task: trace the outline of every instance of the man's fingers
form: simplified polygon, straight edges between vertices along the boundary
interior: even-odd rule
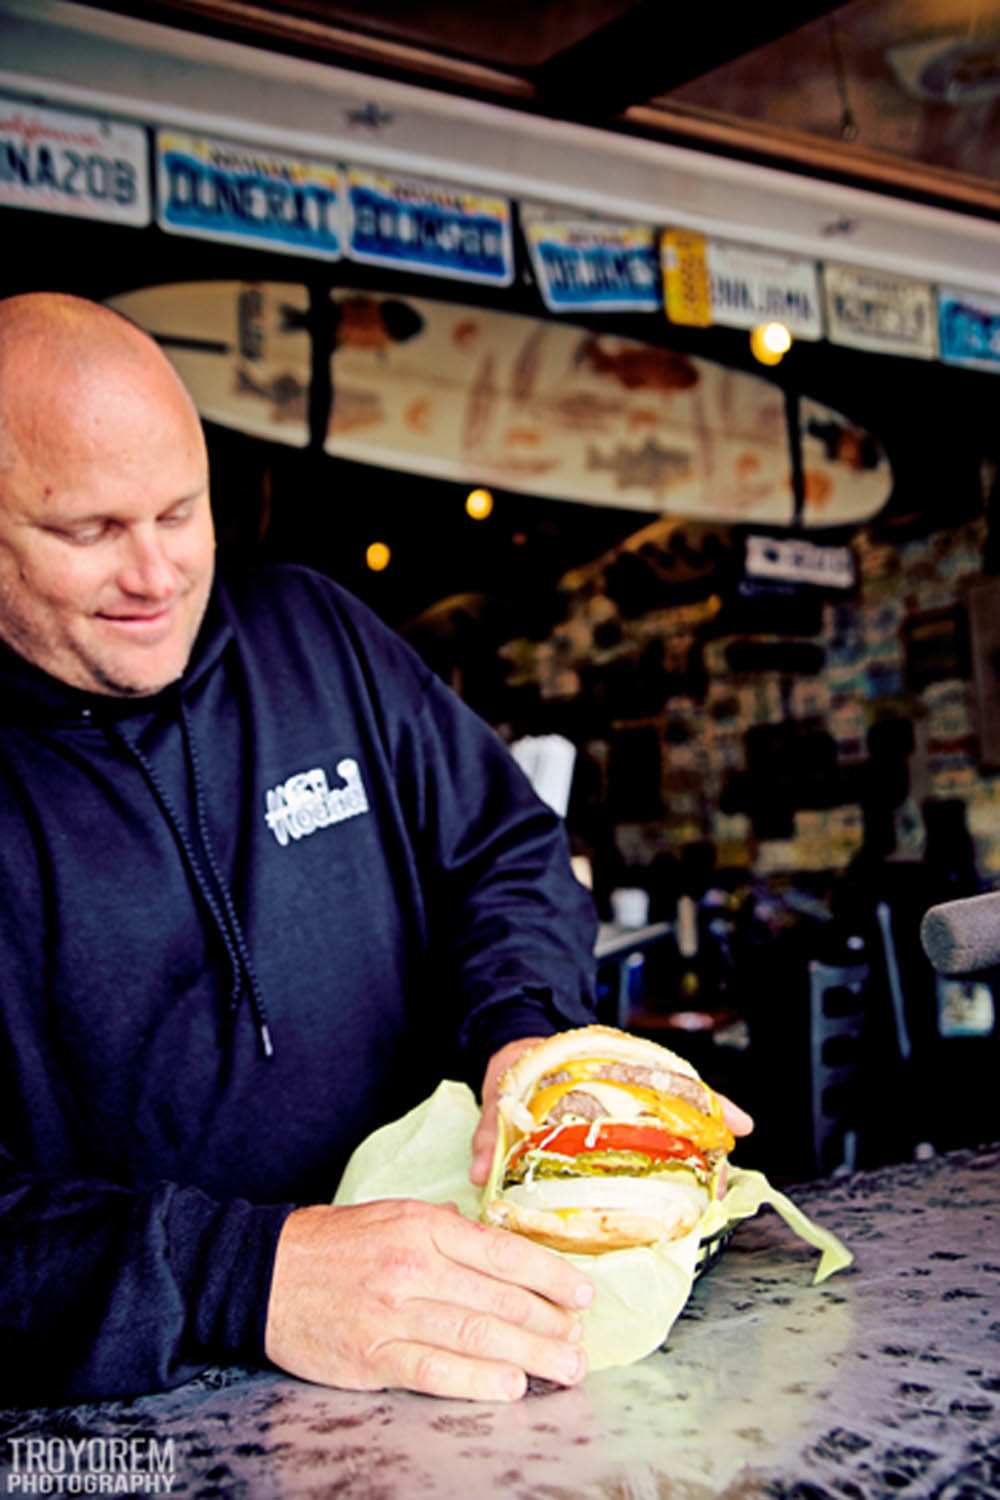
[[[749,1114],[726,1097],[720,1094],[717,1096],[722,1107],[724,1119],[731,1132],[736,1136],[745,1136],[751,1133],[754,1128],[754,1120]]]
[[[594,1292],[593,1282],[567,1260],[521,1236],[499,1229],[448,1216],[437,1221],[432,1234],[436,1248],[449,1259],[501,1282],[525,1288],[567,1309],[583,1309],[592,1301]]]
[[[483,1186],[487,1180],[492,1162],[496,1139],[495,1125],[490,1131],[483,1128],[475,1134],[472,1144],[472,1159],[469,1173],[470,1181],[476,1186]]]
[[[406,1341],[443,1350],[491,1366],[504,1365],[566,1386],[581,1380],[586,1372],[586,1358],[579,1343],[560,1338],[543,1337],[523,1327],[518,1327],[499,1316],[460,1305],[417,1298],[407,1303],[405,1310]]]
[[[483,1157],[491,1158],[496,1139],[497,1129],[496,1108],[494,1103],[492,1107],[482,1113],[472,1139],[471,1147],[474,1160]]]
[[[582,1331],[579,1313],[525,1288],[502,1281],[449,1261],[446,1276],[439,1284],[415,1289],[413,1298],[447,1302],[470,1312],[498,1318],[535,1336],[563,1341],[577,1341]],[[404,1305],[408,1308],[412,1299],[408,1299]]]
[[[513,1402],[523,1396],[527,1387],[527,1377],[522,1369],[497,1362],[486,1362],[428,1345],[398,1341],[383,1350],[384,1385],[436,1396],[499,1402]]]

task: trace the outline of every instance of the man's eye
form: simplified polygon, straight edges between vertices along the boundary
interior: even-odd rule
[[[106,533],[107,529],[103,523],[97,523],[85,527],[61,530],[56,534],[72,544],[83,546],[94,544],[102,539]]]
[[[176,525],[181,524],[190,518],[193,508],[193,502],[189,502],[168,512],[160,518],[161,524],[170,525]]]

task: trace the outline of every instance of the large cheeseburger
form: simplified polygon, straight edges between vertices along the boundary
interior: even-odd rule
[[[498,1138],[493,1168],[484,1196],[483,1218],[561,1251],[597,1253],[678,1238],[695,1228],[714,1195],[722,1193],[727,1155],[734,1143],[719,1101],[688,1062],[656,1043],[596,1024],[557,1035],[523,1053],[500,1081]]]

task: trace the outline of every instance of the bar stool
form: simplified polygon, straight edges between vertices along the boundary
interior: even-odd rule
[[[840,1168],[852,1170],[857,1160],[860,1120],[859,1079],[863,1061],[864,1038],[867,1027],[866,1003],[870,969],[866,962],[838,965],[810,959],[808,966],[809,986],[811,1115],[813,1163],[821,1176]]]

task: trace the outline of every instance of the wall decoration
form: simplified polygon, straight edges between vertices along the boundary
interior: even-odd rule
[[[336,353],[333,374],[336,399],[380,405],[381,421],[348,429],[335,406],[327,451],[357,460],[562,498],[678,516],[788,524],[794,509],[783,392],[768,380],[654,345],[592,333],[568,324],[411,299],[424,324],[421,334],[381,358],[357,347]],[[892,483],[888,463],[872,439],[865,434],[867,467],[818,451],[814,463],[823,499],[807,508],[806,523],[843,524],[864,520],[882,508]],[[846,427],[838,415],[812,402],[809,417]]]
[[[419,315],[407,300],[360,292],[312,309],[306,287],[292,283],[193,282],[147,288],[109,299],[109,303],[147,329],[161,343],[207,419],[268,440],[292,446],[306,446],[316,407],[311,382],[314,337],[321,336],[331,348],[359,345],[376,358],[388,348],[412,337],[423,325]],[[340,432],[383,421],[384,413],[377,391],[338,391],[335,416]],[[328,388],[319,415],[320,439],[327,438],[332,393]]]
[[[907,686],[911,692],[918,692],[943,681],[967,678],[970,670],[967,621],[964,609],[957,605],[946,608],[924,611],[910,616],[903,623],[901,634],[905,655],[905,671]]]
[[[712,322],[721,325],[749,329],[758,324],[776,320],[784,324],[795,338],[815,340],[822,336],[823,330],[818,268],[813,260],[714,239],[708,241],[707,262],[710,279]]]
[[[968,32],[955,32],[904,43],[889,49],[886,55],[900,83],[918,99],[951,106],[987,104],[1000,95],[1000,54],[992,28],[985,28],[980,36],[975,36],[975,26],[970,26]]]
[[[348,168],[348,256],[359,262],[499,286],[510,285],[514,272],[510,203],[497,196],[386,171],[352,166]]]
[[[295,155],[250,141],[226,140],[176,127],[126,123],[30,100],[0,97],[0,204],[139,226],[150,222],[149,133],[154,133],[158,228],[170,233],[329,260],[346,256],[365,265],[505,288],[515,279],[514,215],[517,210],[542,300],[549,310],[664,312],[671,322],[701,329],[716,325],[757,330],[765,323],[782,322],[795,340],[828,340],[864,350],[995,369],[1000,365],[1000,298],[899,276],[892,269],[832,263],[666,224],[613,222],[535,201],[516,203],[486,187],[419,176],[393,168]],[[907,86],[942,99],[988,100],[996,94],[996,48],[989,41],[947,38],[903,46],[892,59]],[[661,465],[661,453],[649,447],[637,459],[648,467]],[[313,411],[309,435],[317,446],[321,436]]]
[[[89,113],[70,113],[0,96],[0,205],[139,227],[149,223],[151,214],[147,134],[144,128]]]
[[[157,222],[166,232],[298,255],[337,260],[343,251],[343,176],[338,164],[161,128],[156,137],[158,203]]]
[[[682,325],[706,327],[712,324],[712,302],[711,283],[708,265],[708,237],[694,230],[666,229],[661,238],[661,266],[664,307],[669,320]]]
[[[939,294],[939,310],[941,357],[945,362],[1000,372],[1000,299],[968,291],[941,288]]]
[[[308,309],[306,287],[291,283],[275,283],[195,282],[149,288],[110,299],[108,304],[127,315],[157,338],[193,395],[203,418],[262,438],[294,446],[304,446],[308,439],[307,410],[311,347],[305,325]]]
[[[554,312],[581,310],[646,312],[660,310],[660,300],[655,232],[647,226],[619,224],[590,219],[566,220],[543,211],[521,208],[521,223],[539,289],[545,305]]]
[[[747,638],[725,632],[728,612],[700,614],[693,606],[662,607],[635,618],[606,618],[607,596],[602,594],[602,630],[617,625],[617,654],[636,661],[658,635],[666,650],[677,639],[702,660],[704,678],[698,695],[669,698],[643,729],[657,728],[663,751],[663,811],[614,826],[617,853],[632,866],[650,866],[663,855],[682,856],[686,845],[710,838],[716,845],[718,866],[767,878],[843,870],[860,851],[872,810],[883,810],[900,859],[921,858],[927,820],[943,801],[959,797],[965,806],[980,877],[1000,880],[1000,774],[994,718],[1000,635],[991,624],[999,615],[996,578],[982,576],[985,512],[960,526],[888,546],[864,527],[851,539],[859,577],[858,594],[825,602],[819,634],[793,642],[820,668],[813,675],[789,674],[788,642],[771,631]],[[977,699],[962,633],[966,606],[976,635],[975,657],[987,667]],[[519,682],[539,671],[534,647],[525,643],[518,657]],[[600,583],[593,567],[576,574],[579,590],[592,592]]]
[[[890,273],[827,263],[822,269],[827,335],[832,342],[859,349],[930,359],[937,355],[937,332],[933,289],[926,283],[896,276]]]

